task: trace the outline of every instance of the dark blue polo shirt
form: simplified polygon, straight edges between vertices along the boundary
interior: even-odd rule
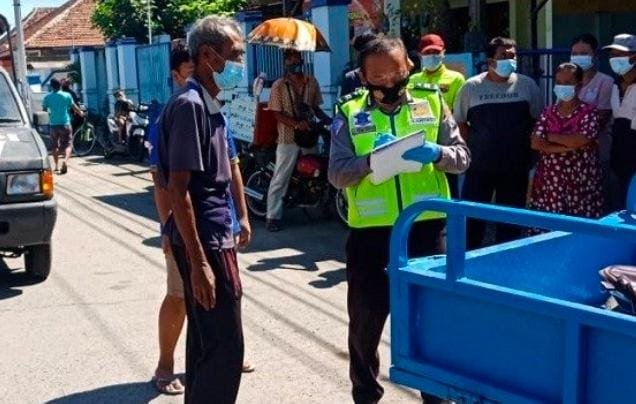
[[[232,234],[232,220],[230,210],[230,185],[231,174],[225,121],[220,111],[210,96],[195,80],[190,79],[186,88],[171,97],[163,111],[159,123],[159,171],[161,181],[167,185],[171,171],[191,171],[191,179],[188,188],[194,211],[199,238],[205,249],[230,248],[234,246]],[[172,216],[165,223],[164,231],[175,245],[184,245]]]

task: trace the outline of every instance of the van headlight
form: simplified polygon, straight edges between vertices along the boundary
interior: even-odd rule
[[[20,174],[11,174],[7,176],[7,180],[6,195],[13,195],[36,194],[41,193],[41,177],[40,173],[22,173]]]

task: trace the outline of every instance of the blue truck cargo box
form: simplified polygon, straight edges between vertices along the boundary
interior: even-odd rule
[[[392,235],[389,271],[391,292],[391,380],[401,384],[459,402],[544,403],[636,403],[636,317],[613,312],[600,308],[609,296],[601,289],[599,271],[606,266],[616,264],[636,264],[636,219],[627,212],[614,214],[597,221],[472,203],[431,199],[417,203],[405,210],[396,224]],[[466,216],[533,227],[557,230],[529,238],[469,252],[465,252],[465,226]],[[425,210],[446,212],[448,223],[447,255],[412,259],[407,256],[406,239],[414,219]]]

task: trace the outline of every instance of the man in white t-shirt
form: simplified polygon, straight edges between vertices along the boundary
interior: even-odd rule
[[[611,102],[614,120],[612,127],[611,169],[616,180],[615,188],[615,209],[624,209],[629,182],[636,171],[636,35],[628,34],[619,34],[614,37],[614,42],[603,49],[609,49],[609,60],[611,68],[618,76],[613,89]]]

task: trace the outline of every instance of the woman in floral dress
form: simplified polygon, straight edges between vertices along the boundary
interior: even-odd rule
[[[530,202],[531,209],[590,218],[601,217],[603,205],[602,184],[602,175],[598,143],[599,127],[597,110],[591,105],[581,102],[577,96],[583,79],[583,72],[581,68],[571,63],[562,63],[557,69],[555,91],[557,103],[544,109],[535,127],[532,137],[532,148],[539,152],[540,157],[536,167]]]

